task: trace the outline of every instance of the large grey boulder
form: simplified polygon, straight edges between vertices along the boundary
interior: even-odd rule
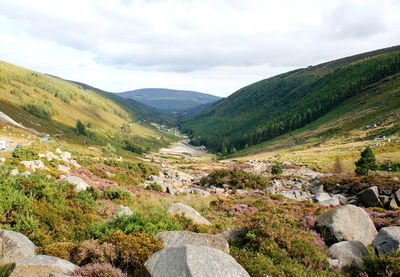
[[[63,180],[69,181],[67,182],[71,183],[75,185],[75,190],[79,192],[80,191],[85,190],[90,187],[88,184],[79,177],[75,176],[68,176]]]
[[[43,277],[48,277],[51,273],[55,273],[70,274],[79,267],[70,262],[56,257],[47,256],[43,255],[38,255],[36,256],[19,259],[14,263],[15,268],[13,270],[10,277],[24,277],[28,276]]]
[[[213,277],[217,276],[232,277],[248,277],[250,276],[241,265],[239,265],[233,257],[217,249],[204,246],[186,245],[180,247],[168,248],[155,253],[151,258],[146,261],[145,266],[152,277]]]
[[[218,249],[226,253],[229,253],[229,245],[227,240],[219,236],[215,235],[200,233],[196,233],[188,231],[168,231],[164,232],[160,232],[155,236],[162,240],[164,244],[164,248],[167,248],[183,246],[188,244],[193,245],[202,246],[206,246]]]
[[[378,189],[376,186],[372,186],[360,192],[356,195],[358,203],[363,206],[366,207],[383,207],[383,205],[379,198],[379,194]]]
[[[168,207],[168,213],[172,215],[181,215],[191,219],[196,224],[211,225],[211,224],[207,219],[200,215],[201,214],[191,207],[182,203],[171,203]]]
[[[368,251],[362,242],[356,241],[343,241],[332,245],[328,250],[328,254],[331,258],[339,260],[339,265],[338,265],[340,269],[349,269],[354,267],[358,267],[362,266],[364,257],[368,256]]]
[[[386,227],[381,229],[376,237],[372,242],[375,249],[379,254],[382,254],[395,252],[400,250],[400,227]]]
[[[30,257],[35,255],[36,246],[24,235],[20,233],[8,230],[0,230],[0,265],[10,264],[14,262],[18,259],[23,258]]]
[[[365,245],[369,245],[378,233],[372,221],[367,212],[360,208],[353,205],[346,205],[340,207],[334,208],[318,217],[316,226],[328,245],[345,240],[355,240],[360,241]]]
[[[46,168],[44,164],[41,160],[35,160],[33,161],[20,161],[19,163],[25,166],[25,168],[29,169],[33,171],[36,171],[38,169],[44,169]]]

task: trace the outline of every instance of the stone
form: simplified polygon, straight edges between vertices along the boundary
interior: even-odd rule
[[[62,154],[63,152],[61,149],[57,148],[56,148],[55,152],[58,154]]]
[[[356,195],[358,203],[363,206],[366,207],[383,207],[383,206],[379,198],[379,194],[378,189],[376,186],[372,186],[360,192]]]
[[[13,270],[10,277],[24,277],[28,276],[43,277],[48,277],[51,273],[55,273],[70,274],[79,267],[68,261],[55,257],[43,255],[38,255],[36,256],[19,259],[14,263],[15,268]]]
[[[383,206],[387,206],[388,205],[390,201],[390,197],[385,195],[381,195],[380,194],[379,199],[383,205]]]
[[[57,167],[57,171],[58,170],[65,173],[69,173],[70,169],[68,166],[63,165],[59,164]]]
[[[10,172],[10,175],[13,176],[15,176],[19,174],[19,170],[15,168],[16,169],[12,169]]]
[[[385,227],[381,229],[376,237],[373,241],[373,245],[378,254],[392,253],[400,250],[400,227],[396,226],[397,227]]]
[[[240,264],[238,264],[234,258],[224,252],[214,248],[204,246],[186,245],[184,246],[164,249],[154,254],[151,258],[146,261],[145,266],[152,277],[174,277],[178,276],[183,277],[213,277],[217,276],[232,277],[248,277],[250,276]]]
[[[172,195],[178,194],[177,193],[177,191],[171,186],[167,186],[166,188],[166,192]]]
[[[340,205],[340,201],[339,198],[335,198],[337,197],[326,200],[318,202],[319,205],[326,206],[336,206]]]
[[[314,199],[318,202],[327,201],[325,200],[330,200],[331,198],[331,197],[328,193],[324,192],[321,192],[317,193],[314,197]]]
[[[210,194],[211,193],[203,189],[197,188],[189,188],[188,191],[188,193],[200,195],[209,196]]]
[[[355,240],[360,241],[366,246],[370,244],[377,234],[377,231],[371,219],[366,211],[359,207],[349,204],[332,209],[325,213],[318,216],[316,226],[328,245],[345,240]]]
[[[363,258],[368,255],[368,251],[362,242],[358,241],[343,241],[333,244],[328,250],[328,254],[331,258],[339,260],[338,268],[343,269],[349,269],[362,266],[363,262]]]
[[[45,155],[46,155],[46,159],[49,161],[52,161],[53,159],[57,160],[61,159],[59,157],[52,152],[51,151],[47,151]]]
[[[123,216],[129,216],[133,215],[133,211],[128,207],[121,205],[120,204],[116,213],[117,218],[118,217]]]
[[[315,194],[320,193],[324,191],[324,186],[322,185],[318,185],[316,186],[315,186],[310,189],[311,193]]]
[[[389,203],[388,205],[390,209],[395,209],[399,208],[399,207],[395,198],[392,198]]]
[[[49,277],[74,277],[75,276],[63,274],[62,273],[51,273],[49,276]],[[78,276],[78,277],[81,277],[81,276]],[[76,275],[75,277],[77,277]]]
[[[4,163],[6,160],[6,158],[2,157],[0,157],[0,163]]]
[[[20,161],[19,163],[23,165],[28,169],[33,170],[31,171],[36,171],[36,169],[45,169],[45,167],[44,163],[40,160],[35,160],[33,161]]]
[[[25,176],[30,176],[32,173],[29,171],[25,171],[21,173],[20,174],[20,175],[24,176],[27,177]]]
[[[75,176],[68,176],[63,180],[65,180],[75,185],[75,190],[79,192],[80,191],[85,190],[90,187],[87,183],[80,178]]]
[[[66,160],[68,160],[72,158],[72,156],[70,152],[65,151],[60,154],[61,159]]]
[[[396,198],[398,204],[399,203],[400,205],[400,189],[398,189],[394,194]]]
[[[237,228],[235,229],[227,230],[222,232],[216,235],[222,238],[223,238],[229,242],[236,242],[239,238],[244,236],[247,234],[248,230],[244,228]]]
[[[75,160],[71,159],[70,161],[69,159],[69,164],[75,167],[76,168],[81,168],[81,165]],[[108,173],[110,172],[106,172],[106,176],[107,174]],[[116,175],[114,173],[114,176],[110,176],[113,177]]]
[[[181,215],[186,217],[192,219],[193,223],[198,224],[211,225],[211,224],[207,219],[200,215],[201,214],[191,207],[182,203],[171,203],[168,207],[168,213],[172,215]]]
[[[24,235],[20,233],[8,230],[0,229],[0,265],[10,264],[14,262],[18,259],[23,258],[30,257],[35,255],[36,246]]]
[[[151,175],[149,179],[151,182],[158,184],[163,184],[163,180],[158,176],[154,175]]]
[[[196,233],[188,231],[167,231],[161,232],[156,234],[156,237],[160,238],[163,242],[165,248],[178,247],[190,244],[190,245],[205,246],[215,248],[220,250],[226,253],[229,253],[229,245],[226,239],[216,235],[201,233]]]

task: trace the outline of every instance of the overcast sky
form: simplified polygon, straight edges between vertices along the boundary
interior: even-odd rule
[[[116,92],[148,87],[160,87],[201,91],[221,96],[226,96],[251,83],[289,70],[359,53],[400,44],[400,0],[301,0],[138,0],[0,0],[0,60],[19,65],[31,69],[86,83],[105,90]]]

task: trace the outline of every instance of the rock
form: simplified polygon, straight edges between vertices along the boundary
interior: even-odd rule
[[[390,209],[395,209],[399,208],[399,207],[395,198],[392,198],[389,203],[388,205]]]
[[[400,204],[400,189],[398,189],[394,194],[396,198],[398,204]]]
[[[330,267],[335,269],[339,268],[339,261],[338,259],[334,259],[328,258],[328,262]]]
[[[52,152],[51,151],[47,151],[45,155],[46,155],[46,159],[49,161],[52,161],[53,159],[57,160],[61,159],[59,157]]]
[[[280,194],[287,198],[300,201],[305,200],[307,200],[307,197],[303,191],[295,190],[291,190],[282,193],[278,193]]]
[[[6,158],[2,157],[0,157],[0,163],[4,163],[6,160]]]
[[[217,249],[204,246],[186,245],[180,247],[164,249],[154,254],[151,258],[146,261],[145,266],[152,277],[174,277],[178,276],[185,277],[213,277],[217,276],[232,277],[248,277],[250,276],[236,261],[233,257]]]
[[[330,200],[331,198],[331,197],[328,193],[324,192],[321,192],[317,193],[314,197],[314,199],[318,202],[327,201],[325,200]]]
[[[62,154],[64,152],[58,148],[56,148],[55,152],[58,154]]]
[[[36,171],[36,169],[45,169],[45,167],[44,163],[40,160],[35,160],[33,161],[20,161],[19,163],[23,165],[28,169],[33,170],[31,171]]]
[[[72,158],[72,156],[70,152],[65,151],[60,154],[61,159],[66,160],[68,160]]]
[[[182,203],[171,203],[168,207],[168,213],[172,215],[182,215],[188,218],[192,219],[193,223],[198,224],[211,225],[211,224],[207,219],[200,215],[201,214],[191,207]]]
[[[336,206],[340,205],[340,201],[339,198],[335,198],[337,197],[326,200],[318,202],[319,205],[326,206]]]
[[[81,168],[81,165],[75,160],[69,160],[69,164],[75,167],[76,168]],[[109,173],[110,172],[106,172],[106,174],[109,178],[110,176],[108,176],[107,173]],[[110,177],[114,177],[116,175],[114,174],[115,175]]]
[[[390,197],[385,195],[381,195],[380,194],[379,199],[383,205],[383,206],[387,207],[390,202]]]
[[[190,188],[186,191],[188,191],[188,193],[200,195],[209,196],[210,194],[211,193],[203,189],[197,188]]]
[[[149,179],[151,182],[158,184],[163,184],[163,180],[159,177],[155,175],[151,175]]]
[[[10,175],[13,176],[15,176],[19,174],[19,170],[15,168],[16,169],[12,169],[10,172]]]
[[[205,246],[215,248],[220,250],[226,253],[229,253],[229,245],[226,239],[216,235],[207,234],[203,233],[196,233],[188,231],[167,231],[163,232],[157,233],[156,237],[160,238],[164,244],[164,248],[178,247],[190,244],[190,245]]]
[[[349,269],[362,266],[363,262],[363,258],[368,255],[368,251],[362,242],[358,241],[343,241],[338,243],[333,244],[328,250],[328,254],[331,258],[340,260],[338,266],[340,269]]]
[[[65,180],[75,185],[75,189],[76,191],[80,191],[85,190],[90,187],[87,183],[80,178],[75,176],[68,176],[63,180]]]
[[[377,233],[376,229],[372,221],[367,212],[360,208],[353,205],[345,205],[331,210],[318,216],[316,226],[327,243],[328,245],[345,240],[355,240],[360,241],[365,245],[369,245],[375,237]]]
[[[322,185],[318,185],[316,186],[315,186],[310,189],[311,193],[315,194],[320,193],[324,191],[324,186]]]
[[[0,229],[0,265],[9,264],[15,262],[17,259],[29,257],[35,255],[36,246],[24,235],[20,233],[8,230],[4,230]]]
[[[244,228],[237,228],[235,229],[227,230],[222,232],[216,235],[222,238],[223,238],[229,242],[234,242],[238,240],[241,237],[247,234],[248,230]]]
[[[20,175],[24,176],[27,177],[25,176],[30,176],[32,173],[29,171],[25,171],[21,173],[20,174]]]
[[[392,253],[400,250],[400,227],[396,226],[397,227],[385,227],[381,229],[376,237],[372,242],[375,249],[379,254]]]
[[[11,273],[10,277],[24,277],[28,276],[43,277],[48,277],[51,273],[55,273],[70,274],[79,267],[66,260],[60,259],[60,258],[42,255],[38,255],[36,256],[19,259],[14,263],[15,267]]]
[[[366,207],[383,207],[383,206],[379,198],[379,194],[378,189],[376,186],[372,186],[372,187],[366,189],[360,192],[356,195],[358,203],[363,206]]]
[[[68,166],[63,165],[59,164],[57,167],[57,171],[58,170],[65,173],[69,173],[70,169]]]
[[[129,216],[133,215],[133,214],[132,210],[128,207],[121,205],[120,204],[116,213],[117,218],[118,217],[123,216]]]
[[[74,277],[75,276],[63,274],[62,273],[51,273],[49,276],[49,277]],[[81,277],[81,276],[78,276],[78,277]],[[75,277],[77,277],[76,275]]]

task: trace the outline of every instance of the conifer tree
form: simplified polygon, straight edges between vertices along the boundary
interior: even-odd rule
[[[368,146],[361,152],[361,156],[359,160],[355,162],[356,167],[355,172],[358,175],[368,175],[369,171],[377,169],[377,167],[375,155],[370,147]]]

